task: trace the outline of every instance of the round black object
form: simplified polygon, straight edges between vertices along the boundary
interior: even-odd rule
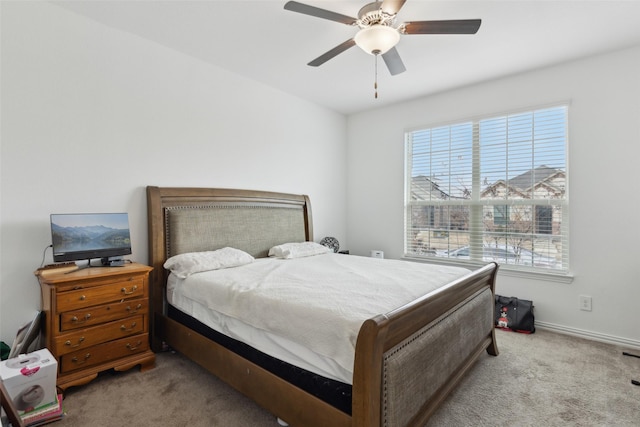
[[[320,242],[320,244],[329,248],[333,250],[334,253],[337,253],[339,250],[339,243],[337,239],[333,237],[324,237]]]

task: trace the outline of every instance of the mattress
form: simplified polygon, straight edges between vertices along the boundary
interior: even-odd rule
[[[295,259],[262,258],[244,266],[198,273],[182,280],[170,274],[167,291],[168,303],[218,332],[248,344],[260,351],[293,365],[325,377],[352,385],[355,345],[360,327],[366,319],[386,313],[469,273],[466,268],[415,263],[406,261],[371,258],[330,253]]]

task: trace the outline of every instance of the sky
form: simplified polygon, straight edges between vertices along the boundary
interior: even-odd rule
[[[429,177],[441,187],[439,188],[452,196],[461,197],[466,190],[471,190],[474,177],[480,180],[482,189],[499,180],[508,180],[542,165],[566,171],[567,129],[567,106],[563,105],[543,109],[466,121],[450,125],[439,126],[407,133],[408,141],[412,142],[413,155],[412,176],[423,175]],[[474,176],[473,159],[474,147],[479,155],[479,174]]]
[[[51,214],[51,222],[62,227],[77,227],[103,225],[103,226],[116,229],[128,229],[128,213],[97,213],[93,214]]]

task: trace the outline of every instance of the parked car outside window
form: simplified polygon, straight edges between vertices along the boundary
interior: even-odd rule
[[[555,268],[558,266],[557,260],[551,257],[539,254],[523,248],[516,248],[504,245],[493,246],[485,245],[483,248],[483,261],[488,262],[496,262],[499,264],[509,264],[540,267]],[[466,259],[470,259],[470,246],[463,246],[463,247],[446,251],[436,251],[436,256],[449,258]]]

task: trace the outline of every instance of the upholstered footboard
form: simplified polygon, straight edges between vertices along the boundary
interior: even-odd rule
[[[426,402],[431,402],[447,388],[460,371],[460,367],[472,362],[486,347],[485,341],[490,334],[493,327],[491,308],[493,304],[493,294],[488,288],[473,296],[446,315],[434,321],[384,353],[382,366],[383,372],[383,390],[382,425],[390,427],[418,425],[413,418],[422,410]],[[469,343],[477,343],[474,347]]]
[[[493,322],[495,279],[498,267],[496,263],[491,263],[466,276],[389,313],[367,320],[362,326],[358,337],[354,368],[352,414],[354,427],[377,426],[396,427],[423,426],[485,349],[491,355],[498,355]]]

